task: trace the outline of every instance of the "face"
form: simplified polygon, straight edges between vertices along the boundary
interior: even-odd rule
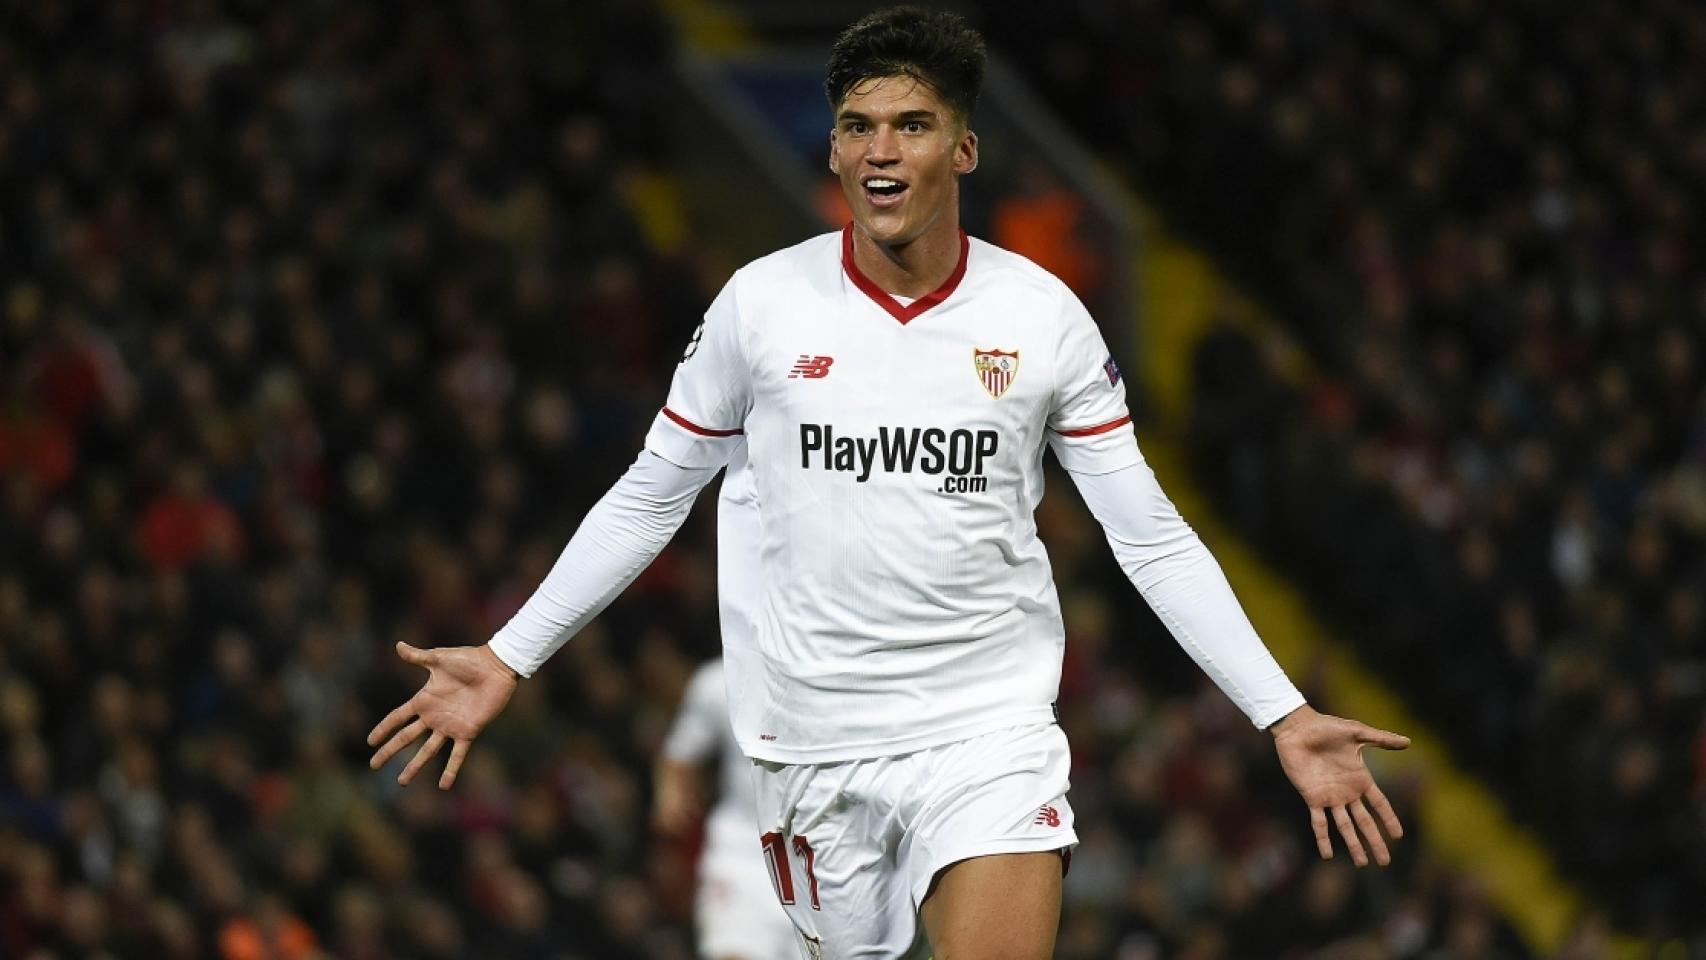
[[[855,85],[840,103],[831,135],[830,169],[837,174],[856,224],[878,243],[891,245],[910,243],[938,223],[947,222],[957,227],[957,216],[943,222],[943,214],[958,208],[957,177],[972,171],[977,164],[977,140],[961,120],[928,86],[909,76],[874,78]]]

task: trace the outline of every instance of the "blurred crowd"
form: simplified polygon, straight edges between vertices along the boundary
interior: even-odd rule
[[[1706,645],[1706,376],[1706,273],[1698,211],[1706,207],[1706,8],[1680,0],[1616,4],[1358,3],[1145,0],[1103,12],[1105,44],[1041,30],[1038,72],[1063,109],[1112,121],[1090,129],[1135,165],[1174,220],[1220,254],[1278,313],[1277,333],[1231,298],[1197,356],[1193,438],[1202,469],[1228,510],[1336,615],[1361,649],[1504,795],[1515,817],[1541,828],[1554,854],[1631,932],[1706,947]]]
[[[624,185],[654,161],[657,82],[646,70],[668,51],[668,33],[642,9],[619,3],[530,7],[525,22],[507,5],[187,3],[14,4],[0,34],[0,824],[0,957],[681,957],[684,926],[658,920],[682,895],[650,876],[642,771],[691,666],[715,651],[713,577],[704,537],[696,529],[545,679],[529,683],[450,797],[367,771],[364,732],[421,680],[390,653],[394,640],[429,645],[483,642],[542,577],[579,516],[633,455],[701,304],[689,265],[653,256],[622,202]]]
[[[673,108],[668,25],[636,3],[117,3],[42,2],[10,8],[0,45],[0,956],[39,960],[117,959],[689,958],[692,846],[658,842],[646,829],[649,766],[691,668],[716,650],[712,525],[703,508],[633,588],[532,680],[478,744],[453,793],[368,770],[365,732],[423,679],[391,646],[482,643],[542,577],[580,516],[632,458],[717,276],[702,243],[659,254],[623,197],[671,162],[658,120]],[[1076,751],[1073,798],[1084,834],[1068,880],[1062,958],[1515,958],[1529,955],[1470,880],[1431,863],[1412,839],[1387,873],[1314,862],[1304,809],[1281,777],[1270,746],[1200,676],[1143,608],[1076,501],[1052,497],[1040,520],[1068,600],[1069,654],[1061,707]],[[1597,957],[1601,922],[1583,918],[1568,958]],[[1402,811],[1420,785],[1387,778]]]

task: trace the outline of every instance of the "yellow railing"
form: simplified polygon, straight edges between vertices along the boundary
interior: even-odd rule
[[[1336,712],[1411,736],[1413,746],[1402,754],[1369,757],[1393,775],[1416,778],[1422,785],[1419,810],[1403,812],[1417,819],[1429,854],[1473,877],[1534,950],[1545,955],[1557,951],[1587,901],[1562,878],[1543,845],[1527,829],[1518,825],[1483,783],[1458,769],[1446,746],[1309,611],[1299,592],[1224,525],[1193,483],[1178,442],[1189,407],[1191,351],[1232,289],[1205,255],[1168,234],[1152,211],[1139,209],[1143,241],[1138,267],[1142,324],[1138,332],[1145,394],[1157,416],[1142,437],[1145,453],[1172,499],[1214,551],[1250,616],[1277,657],[1295,675],[1307,675]],[[1648,955],[1649,948],[1629,938],[1617,939],[1613,956],[1627,960]],[[1240,312],[1259,325],[1263,322],[1259,309]]]

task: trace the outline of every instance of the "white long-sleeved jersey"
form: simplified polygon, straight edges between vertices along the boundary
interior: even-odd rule
[[[959,267],[941,290],[903,306],[858,272],[846,231],[809,240],[738,270],[711,306],[682,363],[639,462],[589,516],[541,590],[492,641],[498,656],[526,675],[629,581],[678,527],[698,489],[744,444],[759,518],[755,572],[722,571],[723,588],[753,591],[753,621],[749,637],[725,636],[735,736],[748,756],[781,762],[821,762],[904,753],[1008,726],[1049,720],[1058,685],[1064,639],[1059,604],[1032,515],[1043,493],[1042,450],[1051,448],[1085,494],[1129,576],[1187,649],[1260,727],[1303,702],[1250,627],[1213,559],[1155,485],[1135,442],[1118,372],[1094,323],[1065,285],[1027,260],[979,241],[964,239]]]

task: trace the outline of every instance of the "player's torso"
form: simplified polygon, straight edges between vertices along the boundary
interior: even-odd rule
[[[819,490],[841,489],[845,483],[950,504],[976,505],[1026,480],[1029,461],[1040,446],[1051,386],[1045,362],[1050,352],[1041,323],[1027,323],[1022,311],[991,299],[941,305],[904,325],[866,303],[845,300],[839,308],[770,324],[751,359],[754,379],[754,416],[747,429],[755,450],[767,462],[785,453],[798,481]],[[1026,358],[1033,358],[1038,370],[1026,370]]]
[[[947,297],[903,323],[834,264],[807,271],[742,301],[743,345],[752,383],[752,410],[745,425],[762,512],[764,563],[789,580],[781,615],[812,622],[818,635],[844,636],[851,651],[926,640],[948,630],[971,635],[997,632],[1015,589],[1035,591],[1048,575],[1031,514],[1041,493],[1040,458],[1052,390],[1060,305],[1038,284],[1005,281],[1002,271],[981,269],[974,246],[964,279]],[[878,623],[886,636],[869,637]]]

